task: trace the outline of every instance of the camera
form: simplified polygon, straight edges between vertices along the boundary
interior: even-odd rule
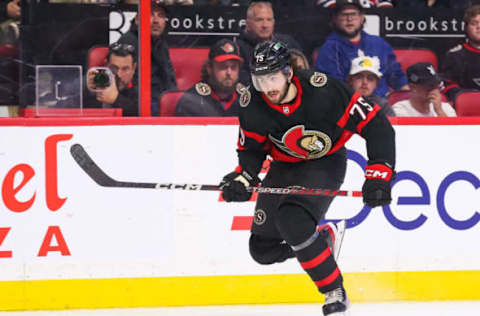
[[[106,67],[93,67],[88,70],[87,75],[87,86],[90,91],[96,92],[101,91],[109,87],[112,83],[114,79],[114,75],[110,69]]]

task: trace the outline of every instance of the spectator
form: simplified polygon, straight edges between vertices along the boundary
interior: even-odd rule
[[[451,107],[449,103],[442,102],[442,96],[440,90],[442,85],[442,81],[431,63],[418,63],[411,66],[407,69],[407,74],[411,91],[410,98],[407,100],[400,101],[394,104],[392,107],[397,116],[430,117],[435,117],[456,116],[455,110]]]
[[[160,96],[164,91],[177,89],[175,73],[170,57],[168,44],[163,38],[166,22],[167,8],[159,1],[152,1],[151,18],[151,68],[151,86],[152,108],[152,115],[159,115],[159,110],[158,101]],[[137,15],[132,23],[129,31],[120,37],[118,42],[133,45],[138,52],[138,23],[139,17]],[[137,81],[135,77],[135,82]]]
[[[380,62],[378,57],[360,56],[353,60],[350,72],[346,82],[357,92],[361,94],[372,104],[377,104],[384,109],[385,114],[389,116],[395,116],[395,114],[389,105],[387,99],[373,94],[374,91],[377,87],[382,75],[380,71]]]
[[[274,33],[275,22],[273,9],[271,1],[252,1],[247,10],[246,25],[245,29],[242,31],[237,41],[240,48],[240,54],[243,59],[247,61],[251,60],[255,46],[259,43],[269,41],[281,41],[291,48],[301,49],[299,44],[291,36],[284,34]],[[245,62],[242,66],[240,74],[240,81],[245,84],[249,84],[251,80],[250,75],[250,69],[249,62]]]
[[[352,60],[360,55],[360,50],[364,55],[371,56],[377,56],[380,60],[380,71],[383,75],[379,82],[374,94],[385,97],[390,87],[394,90],[408,90],[407,80],[398,62],[391,46],[384,40],[380,37],[369,34],[362,30],[365,22],[365,17],[363,14],[363,7],[358,0],[337,0],[332,19],[332,25],[335,31],[327,37],[326,41],[319,50],[315,63],[315,68],[325,73],[344,81],[346,80],[350,70]]]
[[[361,0],[361,3],[364,8],[392,8],[393,6],[392,0]],[[337,1],[335,0],[314,0],[316,4],[316,5],[321,6],[325,8],[331,8],[335,7]]]
[[[138,116],[138,88],[132,81],[136,71],[137,59],[135,47],[131,45],[117,43],[110,45],[107,57],[107,66],[115,76],[108,87],[100,87],[96,85],[94,79],[95,75],[99,71],[89,71],[87,81],[88,90],[96,90],[95,94],[96,100],[102,103],[104,107],[122,108],[123,116]]]
[[[466,36],[466,42],[451,49],[447,53],[444,61],[442,64],[441,71],[447,79],[447,85],[445,89],[445,94],[450,101],[454,101],[457,94],[461,89],[473,89],[480,90],[480,5],[473,5],[465,11],[464,17]]]
[[[240,103],[240,99],[239,95],[245,87],[239,83],[239,73],[240,65],[243,61],[239,53],[239,49],[236,43],[227,39],[223,39],[214,44],[211,48],[209,54],[209,58],[206,62],[202,70],[202,81],[195,84],[193,87],[186,91],[179,101],[175,112],[175,116],[237,116],[239,111]]]
[[[16,43],[19,37],[19,29],[18,24],[20,20],[21,14],[20,0],[0,0],[0,44],[9,44]]]
[[[296,49],[290,49],[290,64],[292,67],[294,71],[300,69],[309,69],[310,67],[308,60],[304,54],[300,50]]]

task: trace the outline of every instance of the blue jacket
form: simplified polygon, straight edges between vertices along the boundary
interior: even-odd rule
[[[362,30],[360,42],[356,45],[351,42],[347,39],[334,32],[329,35],[325,42],[319,50],[315,63],[315,68],[320,71],[344,81],[346,81],[350,71],[351,65],[351,61],[358,56],[358,50],[362,50],[366,56],[377,56],[380,60],[380,71],[383,75],[379,82],[378,87],[373,93],[384,98],[390,87],[395,90],[399,90],[403,86],[408,84],[407,79],[401,68],[400,64],[397,60],[392,48],[388,43],[379,36],[371,35]]]

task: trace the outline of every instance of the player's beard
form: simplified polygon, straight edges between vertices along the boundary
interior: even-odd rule
[[[209,82],[212,88],[215,93],[219,94],[232,94],[235,89],[237,81],[234,81],[231,77],[229,78],[232,83],[231,85],[227,85],[220,81],[215,78],[215,76],[211,76]]]
[[[284,86],[283,91],[279,91],[278,98],[277,96],[276,100],[272,100],[269,95],[269,92],[265,93],[264,93],[267,97],[271,103],[276,104],[280,104],[281,101],[284,100],[288,92],[290,85],[289,83],[288,83]],[[271,92],[276,92],[275,90]]]
[[[363,24],[360,26],[352,32],[347,32],[342,29],[338,28],[335,24],[334,28],[335,32],[346,38],[350,39],[355,37],[360,33],[363,28]]]

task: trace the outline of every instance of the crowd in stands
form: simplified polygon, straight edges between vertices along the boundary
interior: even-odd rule
[[[289,34],[279,33],[275,30],[275,7],[285,3],[280,0],[153,0],[151,10],[151,116],[165,115],[186,116],[237,116],[241,91],[251,86],[250,63],[255,45],[267,41],[282,41],[290,49],[292,69],[310,68],[341,80],[373,103],[380,105],[388,116],[456,116],[457,96],[466,91],[480,91],[480,0],[309,0],[302,3],[330,9],[332,31],[314,53],[314,59],[307,58],[299,42]],[[374,8],[393,10],[397,8],[418,8],[422,7],[463,9],[466,38],[450,49],[439,65],[425,62],[420,62],[403,69],[392,46],[382,37],[365,32],[365,9]],[[199,73],[191,76],[200,79],[190,83],[189,87],[180,87],[171,56],[171,51],[165,36],[170,5],[199,5],[246,6],[245,25],[237,37],[220,39],[211,47]],[[95,72],[88,72],[87,85],[89,93],[85,103],[87,107],[121,107],[125,116],[139,116],[138,95],[139,80],[137,63],[139,31],[139,19],[138,14],[131,22],[129,30],[114,44],[109,46],[105,66],[111,70],[114,80],[106,89],[98,86],[94,81]],[[0,45],[14,44],[18,39],[18,22],[21,15],[19,0],[0,0]],[[176,93],[172,110],[162,110],[162,98],[171,93]],[[400,92],[403,97],[399,100],[390,96]],[[59,1],[49,2],[103,2],[99,1]],[[126,0],[125,3],[139,3],[134,0]],[[480,114],[480,96],[478,104]]]

